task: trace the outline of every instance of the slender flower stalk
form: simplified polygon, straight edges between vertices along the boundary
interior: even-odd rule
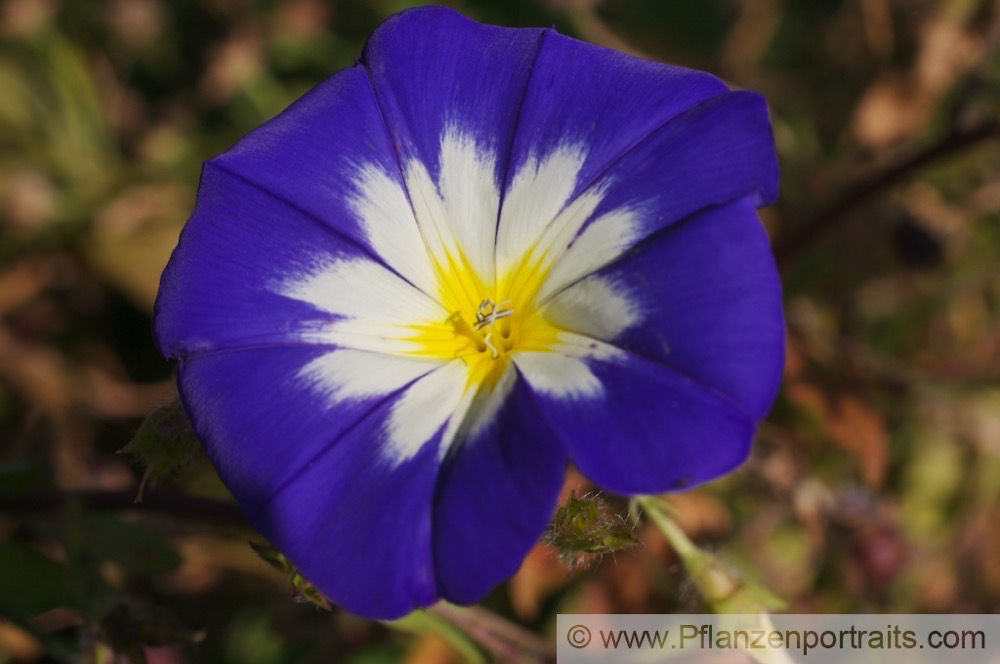
[[[768,612],[784,608],[784,602],[761,585],[747,581],[715,556],[697,547],[670,516],[670,507],[658,496],[635,497],[635,502],[655,525],[679,557],[688,576],[710,609],[719,615],[719,625],[725,630],[774,630]],[[753,659],[761,664],[791,664],[792,660],[784,649],[776,649],[768,646],[762,649],[751,649],[745,650]]]

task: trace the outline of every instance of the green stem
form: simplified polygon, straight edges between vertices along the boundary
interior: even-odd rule
[[[428,611],[415,611],[400,619],[385,623],[390,627],[405,632],[417,635],[429,633],[436,635],[447,643],[469,664],[485,664],[486,660],[483,652],[470,637],[445,617],[437,615]]]
[[[634,498],[643,511],[656,525],[672,547],[682,559],[687,559],[698,554],[700,550],[696,547],[677,524],[666,515],[667,507],[659,497],[653,496],[641,496]]]
[[[784,607],[783,601],[761,586],[745,581],[734,571],[713,555],[698,548],[669,516],[670,508],[661,498],[654,496],[641,496],[634,499],[667,540],[681,560],[689,577],[711,610],[719,615],[719,625],[742,629],[773,629],[768,610]],[[785,650],[767,647],[763,650],[746,650],[747,654],[759,664],[794,664]]]
[[[529,663],[555,662],[555,648],[550,642],[486,609],[477,606],[463,607],[443,602],[439,602],[425,610],[416,611],[399,620],[386,623],[391,627],[412,633],[434,633],[446,641],[469,662],[478,663],[487,661],[483,651],[488,652],[495,661]]]
[[[725,614],[741,613],[750,614],[761,614],[773,609],[783,608],[784,602],[762,586],[745,580],[734,570],[713,555],[697,547],[669,515],[670,507],[658,496],[639,496],[634,499],[648,517],[657,527],[680,558],[687,574],[711,610],[716,613]]]

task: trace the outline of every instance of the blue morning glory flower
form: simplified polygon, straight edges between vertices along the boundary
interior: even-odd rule
[[[390,619],[440,599],[471,603],[513,572],[550,520],[568,460],[600,487],[621,494],[662,492],[716,478],[744,461],[755,429],[774,398],[783,365],[784,330],[778,277],[756,209],[776,196],[777,169],[765,103],[758,94],[732,91],[708,74],[646,61],[567,38],[550,29],[511,29],[481,25],[445,9],[428,7],[397,14],[375,31],[356,66],[330,77],[281,114],[205,165],[195,209],[164,274],[155,313],[156,338],[164,354],[177,359],[181,397],[212,461],[251,522],[333,601],[360,615]]]

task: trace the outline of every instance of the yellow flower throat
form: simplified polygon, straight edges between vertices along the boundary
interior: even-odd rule
[[[559,330],[541,314],[536,297],[549,270],[541,260],[526,257],[513,269],[498,277],[494,285],[486,284],[473,270],[463,255],[454,260],[450,255],[445,264],[435,263],[439,300],[450,314],[443,320],[412,325],[414,333],[410,339],[419,345],[418,355],[446,359],[460,358],[469,368],[467,387],[494,386],[507,368],[510,354],[515,351],[547,351],[556,343]]]

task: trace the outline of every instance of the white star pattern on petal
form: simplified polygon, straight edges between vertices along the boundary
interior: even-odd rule
[[[638,212],[622,208],[594,217],[607,183],[595,185],[572,197],[586,152],[580,145],[565,144],[543,156],[528,159],[514,175],[501,209],[495,154],[451,127],[442,136],[439,172],[436,183],[423,163],[411,159],[405,166],[405,189],[390,175],[370,164],[357,169],[356,192],[350,204],[370,244],[384,263],[361,259],[333,261],[316,256],[312,269],[277,284],[274,290],[336,316],[328,325],[302,333],[308,341],[336,345],[336,349],[306,366],[299,375],[334,402],[400,393],[386,425],[384,457],[397,465],[411,458],[444,426],[439,451],[443,457],[454,442],[490,424],[520,374],[538,392],[566,399],[599,399],[603,388],[586,363],[587,358],[609,359],[621,352],[607,342],[641,320],[641,312],[622,286],[591,274],[633,245],[637,238]]]

